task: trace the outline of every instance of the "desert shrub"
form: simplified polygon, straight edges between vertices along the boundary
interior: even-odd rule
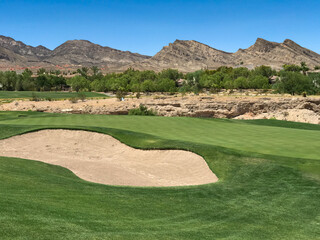
[[[124,99],[127,94],[126,92],[122,90],[118,90],[116,93],[116,97],[121,101],[123,99]]]
[[[148,110],[147,107],[141,104],[140,104],[139,108],[134,109],[130,109],[128,113],[128,115],[134,115],[151,116],[155,116],[157,115],[155,111],[151,110]]]
[[[72,103],[77,103],[79,99],[77,97],[73,97],[68,100]]]
[[[141,95],[141,93],[139,92],[136,93],[136,98],[139,99],[140,99]]]
[[[31,99],[29,100],[34,101],[40,101],[41,100],[37,95],[36,93],[32,92]]]
[[[52,101],[52,98],[50,97],[46,97],[45,100],[48,101]]]
[[[77,98],[81,100],[82,101],[84,101],[86,99],[86,95],[82,92],[78,92],[77,94]]]

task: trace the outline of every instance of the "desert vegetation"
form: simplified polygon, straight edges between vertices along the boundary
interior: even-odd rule
[[[35,76],[28,68],[21,74],[12,71],[0,72],[0,86],[2,90],[11,91],[55,91],[71,89],[77,92],[82,91],[91,92],[89,91],[103,92],[112,91],[120,95],[119,99],[127,92],[133,92],[137,93],[142,92],[148,93],[153,92],[193,92],[198,93],[202,91],[207,91],[216,92],[222,89],[262,89],[266,90],[270,89],[277,93],[302,94],[320,94],[320,73],[310,71],[306,64],[302,61],[301,65],[284,65],[282,70],[276,71],[267,66],[260,66],[250,70],[244,67],[235,68],[229,67],[220,67],[215,70],[201,70],[185,74],[173,69],[167,69],[158,73],[150,70],[144,71],[129,69],[121,73],[114,73],[102,74],[99,68],[95,67],[88,68],[84,67],[76,71],[73,77],[68,77],[64,75],[59,71],[54,71],[48,72],[44,69],[39,69]]]
[[[150,109],[149,109],[145,106],[141,104],[140,104],[139,108],[130,109],[128,113],[128,115],[133,115],[150,116],[156,116],[157,114],[156,112]]]

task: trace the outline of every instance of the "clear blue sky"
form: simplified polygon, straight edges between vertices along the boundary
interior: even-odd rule
[[[246,48],[253,44],[258,36],[267,40],[281,42],[288,37],[303,46],[320,53],[320,0],[197,0],[105,0],[62,0],[50,1],[28,0],[23,1],[13,0],[0,0],[0,35],[10,36],[27,44],[35,46],[41,44],[49,48],[53,49],[67,40],[80,39],[85,39],[104,46],[108,46],[122,50],[127,50],[149,55],[153,55],[164,46],[176,39],[189,40],[196,40],[221,50],[233,52],[241,48]]]

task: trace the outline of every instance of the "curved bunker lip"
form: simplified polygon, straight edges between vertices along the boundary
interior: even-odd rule
[[[71,130],[41,130],[36,132],[28,133],[6,139],[0,140],[0,156],[13,157],[35,160],[64,167],[69,169],[79,177],[85,180],[97,183],[112,185],[137,186],[151,186],[155,187],[200,185],[219,181],[215,174],[211,171],[206,162],[202,157],[192,152],[181,150],[142,150],[133,148],[124,144],[112,137],[104,134],[85,131]]]

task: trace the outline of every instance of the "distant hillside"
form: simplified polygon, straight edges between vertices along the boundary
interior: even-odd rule
[[[103,47],[85,40],[79,40],[67,41],[52,51],[42,46],[34,47],[25,44],[8,37],[0,36],[0,66],[10,66],[14,67],[18,66],[25,67],[37,66],[50,67],[65,65],[77,67],[82,66],[104,66],[110,69],[116,70],[122,66],[148,59],[151,57],[127,51],[122,51],[108,47]]]
[[[131,67],[139,69],[147,69],[160,70],[166,68],[175,68],[185,72],[194,71],[203,68],[214,69],[220,66],[228,66],[237,67],[242,66],[250,68],[261,65],[267,65],[277,69],[281,68],[285,64],[299,64],[303,61],[307,63],[307,65],[313,67],[316,65],[320,65],[320,55],[299,45],[288,39],[282,43],[270,42],[264,39],[258,38],[254,45],[246,49],[240,49],[235,53],[229,53],[218,50],[206,45],[193,40],[189,41],[185,41],[177,40],[173,43],[166,46],[152,58],[132,65]]]
[[[108,47],[103,47],[85,40],[74,40],[72,41],[68,41],[63,44],[59,46],[50,53],[46,59],[47,61],[58,65],[61,64],[66,64],[81,65],[90,66],[95,65],[99,66],[104,65],[111,67],[119,67],[128,64],[141,61],[150,58],[150,57],[127,51],[122,51],[118,50]]]
[[[241,62],[245,65],[253,67],[257,65],[267,65],[271,66],[275,68],[279,68],[285,64],[299,64],[302,62],[306,62],[308,66],[313,67],[320,64],[320,55],[308,49],[302,47],[291,40],[287,39],[282,43],[270,42],[264,39],[258,38],[254,45],[246,49],[240,49],[235,53],[233,54],[237,62]]]
[[[167,68],[174,68],[184,72],[189,72],[205,68],[214,69],[223,66],[228,66],[237,67],[242,66],[250,68],[261,65],[268,65],[276,69],[280,68],[285,64],[300,64],[303,60],[310,68],[320,64],[320,55],[308,49],[304,48],[291,40],[287,39],[282,43],[272,42],[259,38],[256,40],[255,44],[246,49],[240,49],[234,53],[225,52],[193,40],[178,40],[162,48],[162,50],[152,57],[115,49],[98,45],[85,40],[76,40],[68,41],[59,46],[55,50],[50,50],[42,46],[33,47],[5,36],[0,36],[0,69],[12,67],[14,68],[23,67],[47,67],[54,68],[58,66],[63,66],[67,68],[77,68],[83,66],[91,66],[95,65],[103,68],[107,71],[123,71],[130,67],[141,70],[151,70],[160,71]]]

